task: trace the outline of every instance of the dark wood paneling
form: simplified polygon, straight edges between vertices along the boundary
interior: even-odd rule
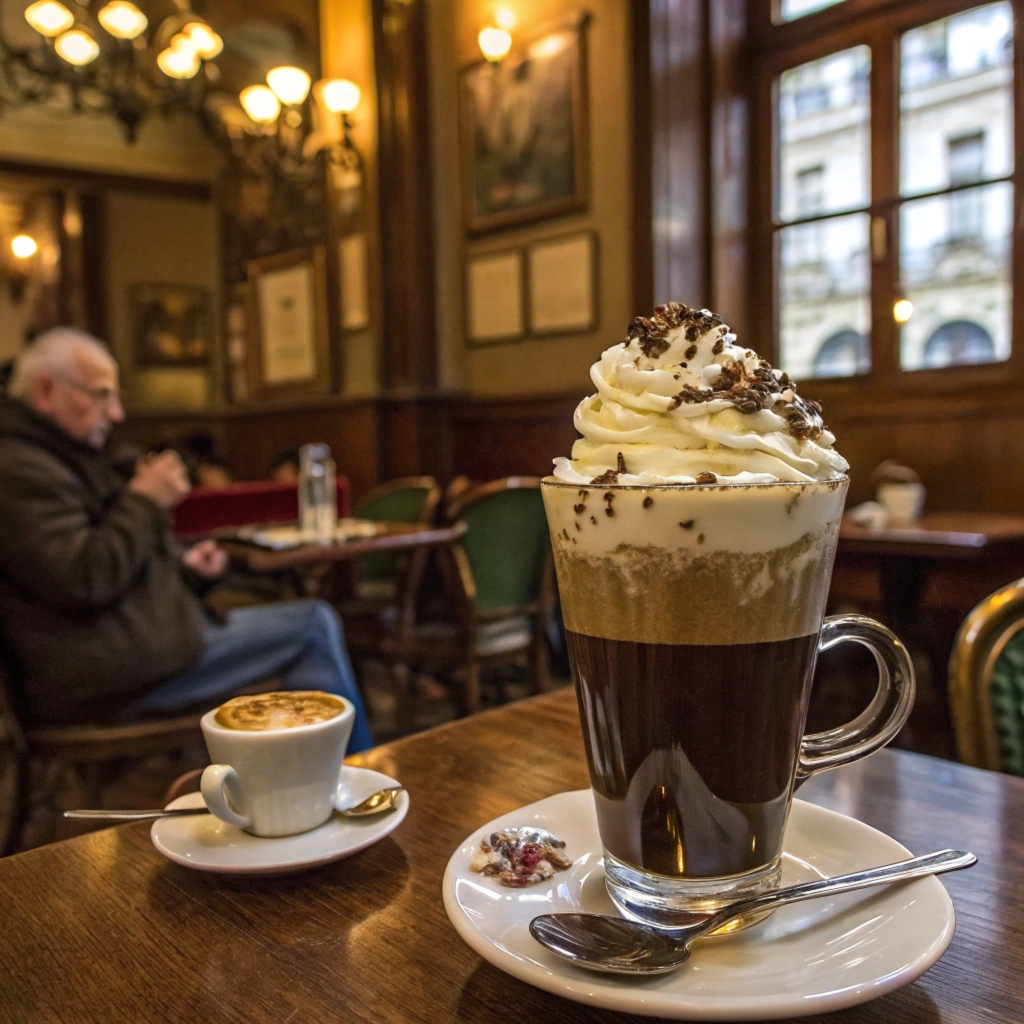
[[[354,496],[359,496],[375,484],[379,478],[377,417],[374,403],[367,401],[304,409],[272,411],[262,410],[229,415],[224,422],[225,449],[228,460],[241,478],[259,479],[267,476],[271,460],[283,448],[313,442],[324,442],[330,447],[339,473],[349,479]]]
[[[545,476],[551,472],[553,457],[569,454],[577,435],[571,419],[580,398],[558,396],[516,400],[483,400],[454,403],[451,408],[452,459],[454,471],[478,481],[512,475],[528,475]]]
[[[373,0],[378,99],[380,207],[384,317],[383,330],[382,385],[388,389],[417,389],[433,387],[437,373],[434,306],[432,194],[425,8],[425,0]]]
[[[709,27],[706,0],[650,0],[650,122],[654,299],[658,302],[683,301],[691,305],[706,305],[710,294],[710,191],[709,182],[711,61],[709,57]]]

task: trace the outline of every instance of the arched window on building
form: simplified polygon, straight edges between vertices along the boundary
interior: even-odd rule
[[[833,334],[823,342],[814,359],[814,376],[818,378],[851,376],[868,372],[870,368],[870,357],[866,335],[851,328],[847,328]]]
[[[985,328],[973,321],[959,320],[941,325],[931,336],[926,343],[924,351],[924,367],[935,368],[957,365],[994,362],[996,358],[993,340]]]

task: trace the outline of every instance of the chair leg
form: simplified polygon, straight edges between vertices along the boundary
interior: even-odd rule
[[[547,642],[542,629],[538,623],[530,651],[530,672],[532,693],[547,693],[550,688],[549,659]]]
[[[2,764],[0,772],[4,792],[0,798],[0,857],[9,855],[17,851],[24,825],[30,794],[30,762],[29,757],[7,746],[0,757]]]
[[[396,662],[391,667],[391,674],[396,684],[396,723],[402,735],[407,735],[415,730],[417,704],[417,691],[415,674],[407,662]]]
[[[465,678],[463,683],[462,702],[462,715],[469,715],[477,713],[480,709],[481,703],[480,680],[480,670],[479,661],[474,657],[469,659],[465,665]]]

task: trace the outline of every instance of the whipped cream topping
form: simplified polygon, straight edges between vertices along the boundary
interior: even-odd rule
[[[554,477],[567,482],[630,485],[677,483],[751,483],[823,481],[842,477],[849,465],[833,448],[834,438],[822,422],[820,406],[799,397],[791,380],[751,350],[736,345],[736,337],[718,315],[677,303],[656,307],[654,318],[634,318],[625,341],[606,350],[590,372],[598,393],[580,402],[573,421],[582,438],[575,443],[571,459],[555,458]]]

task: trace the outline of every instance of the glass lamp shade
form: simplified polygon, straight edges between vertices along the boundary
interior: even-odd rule
[[[334,79],[324,82],[320,89],[320,96],[325,107],[333,113],[351,113],[358,107],[361,97],[361,91],[358,85],[349,80],[341,79]]]
[[[291,66],[280,66],[270,70],[266,75],[267,84],[281,102],[286,105],[297,105],[303,103],[310,91],[311,81],[309,74],[300,68]]]
[[[201,63],[200,59],[190,45],[176,45],[172,39],[172,45],[159,53],[157,57],[157,64],[161,71],[169,77],[181,80],[193,78],[199,70]]]
[[[189,38],[196,54],[203,60],[209,60],[219,55],[223,49],[223,40],[208,24],[198,21],[192,21],[182,29],[182,33]]]
[[[146,15],[137,7],[127,0],[112,0],[99,10],[97,17],[102,27],[111,35],[118,39],[129,40],[136,38],[146,29],[148,22]]]
[[[486,27],[478,34],[478,43],[485,58],[492,63],[500,62],[508,54],[512,44],[512,35],[504,29],[495,27]]]
[[[37,251],[38,247],[36,240],[28,234],[17,234],[11,241],[11,249],[13,254],[20,259],[27,259],[34,255]]]
[[[100,47],[92,35],[81,29],[76,28],[65,32],[56,38],[54,45],[56,52],[62,59],[75,66],[84,66],[96,59],[100,52]]]
[[[25,10],[24,15],[29,25],[37,32],[47,37],[56,37],[74,26],[74,17],[70,10],[56,0],[38,0]]]
[[[280,112],[281,105],[277,96],[269,87],[262,85],[252,85],[242,90],[239,97],[242,107],[252,120],[261,124],[269,124],[276,120]]]

